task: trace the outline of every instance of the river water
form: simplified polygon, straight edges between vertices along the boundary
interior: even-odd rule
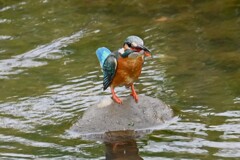
[[[155,0],[150,1],[138,0],[129,1],[125,0],[119,1],[102,0],[98,1],[78,0],[0,0],[0,123],[0,159],[103,159],[110,156],[114,160],[114,151],[118,152],[122,158],[155,160],[160,159],[240,159],[240,11],[240,0],[212,0],[208,1],[186,0],[179,1]],[[141,138],[127,142],[117,147],[118,151],[113,149],[112,144],[94,140],[85,140],[70,135],[66,133],[88,107],[99,102],[103,96],[110,96],[110,90],[102,91],[102,73],[94,51],[99,47],[105,46],[115,51],[122,45],[124,39],[130,35],[137,35],[143,38],[146,45],[152,50],[153,58],[146,59],[141,76],[135,87],[138,93],[160,99],[171,106],[178,120]],[[130,95],[124,87],[116,89],[118,95],[122,97]],[[134,152],[121,156],[121,147]]]

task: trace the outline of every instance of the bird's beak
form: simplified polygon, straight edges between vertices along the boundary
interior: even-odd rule
[[[146,47],[144,46],[137,46],[140,48],[143,50],[144,50],[144,55],[147,57],[152,57],[151,51]]]

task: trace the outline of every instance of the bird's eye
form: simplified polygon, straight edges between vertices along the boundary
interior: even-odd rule
[[[131,43],[127,42],[126,45],[127,43],[128,47],[132,48],[130,47],[132,47]]]

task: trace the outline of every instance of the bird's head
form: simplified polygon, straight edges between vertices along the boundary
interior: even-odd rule
[[[129,36],[124,42],[123,47],[126,49],[130,49],[134,51],[135,52],[139,52],[144,51],[144,55],[147,56],[151,56],[151,54],[150,50],[146,47],[145,48],[143,40],[140,37],[136,36]]]

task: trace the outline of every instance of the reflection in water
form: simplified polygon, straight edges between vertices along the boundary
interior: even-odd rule
[[[144,159],[139,156],[139,151],[137,147],[136,141],[134,139],[130,140],[125,140],[114,142],[106,142],[104,143],[106,147],[106,159],[109,160],[142,160]]]
[[[134,131],[116,131],[114,132],[109,132],[105,133],[105,142],[104,142],[106,150],[106,160],[141,160],[144,159],[139,156],[139,152],[136,141],[134,137]]]

